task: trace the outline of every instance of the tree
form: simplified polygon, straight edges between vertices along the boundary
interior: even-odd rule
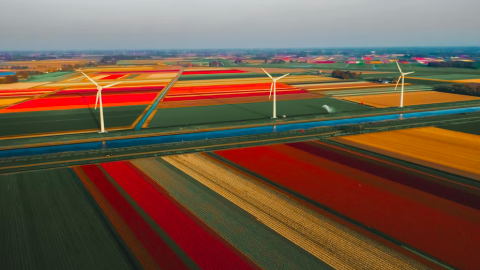
[[[62,65],[61,70],[62,71],[72,71],[74,69],[72,65]]]
[[[209,66],[212,66],[217,67],[222,66],[222,62],[217,60],[213,60],[215,61],[211,61],[209,64]]]
[[[429,62],[427,65],[427,66],[432,67],[437,67],[444,68],[449,67],[462,68],[466,68],[475,69],[476,67],[474,62],[455,61],[451,61],[447,62]]]
[[[332,77],[336,78],[345,79],[357,79],[357,74],[354,72],[347,71],[345,72],[338,70],[336,70],[332,72]]]
[[[468,84],[463,84],[443,85],[439,85],[434,87],[435,92],[436,91],[443,92],[460,94],[474,96],[480,96],[480,84],[476,83],[472,83]]]

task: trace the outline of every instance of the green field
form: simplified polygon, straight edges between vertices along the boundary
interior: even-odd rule
[[[397,93],[401,92],[401,86],[399,85],[395,91],[395,86],[393,83],[390,87],[385,87],[367,88],[351,89],[339,90],[335,90],[319,91],[320,93],[333,96],[342,97],[354,96],[365,95],[374,95],[378,94]],[[405,92],[428,91],[433,90],[433,86],[423,85],[411,85],[403,87]]]
[[[231,79],[252,78],[259,78],[263,77],[268,78],[268,76],[264,73],[237,73],[233,74],[219,74],[197,75],[182,75],[178,80],[178,81],[199,80],[207,80],[226,79]],[[281,76],[285,74],[286,73],[272,73],[271,75],[274,77]]]
[[[96,129],[100,129],[99,111],[92,108],[88,109],[59,110],[32,112],[4,113],[0,115],[0,136],[24,135],[29,134],[56,132]],[[146,105],[139,105],[135,106],[109,107],[104,108],[105,125],[106,129],[116,127],[129,126],[137,119],[146,107]]]
[[[150,128],[159,127],[170,127],[203,124],[207,124],[254,120],[271,119],[273,112],[273,102],[262,102],[258,103],[231,104],[225,105],[203,106],[179,108],[159,109],[149,125]],[[327,114],[328,112],[321,106],[327,105],[334,109],[335,112],[342,112],[364,110],[369,109],[369,107],[330,98],[319,98],[315,99],[280,101],[277,102],[277,116],[281,118],[283,114],[289,117],[306,115]]]
[[[437,80],[463,80],[476,79],[480,79],[480,74],[476,75],[477,74],[446,74],[442,75],[432,75],[426,76],[420,75],[422,76],[411,75],[411,77],[418,78],[430,79]]]
[[[66,71],[64,72],[58,72],[50,73],[39,75],[33,75],[29,77],[26,81],[27,82],[54,82],[63,80],[68,78],[70,76],[67,76],[73,73],[73,71]]]
[[[479,135],[480,135],[480,121],[475,121],[477,122],[472,122],[457,124],[453,124],[449,125],[439,126],[439,128],[447,129],[449,130],[461,132],[470,134]]]
[[[139,266],[136,260],[124,246],[123,241],[113,229],[109,222],[71,169],[67,168],[61,168],[20,173],[4,174],[0,175],[0,232],[0,239],[2,255],[0,262],[0,269],[135,269]]]
[[[438,81],[432,80],[412,79],[410,79],[406,78],[405,81],[405,83],[409,83],[417,85],[435,86],[436,85],[450,85],[454,83],[449,82]]]

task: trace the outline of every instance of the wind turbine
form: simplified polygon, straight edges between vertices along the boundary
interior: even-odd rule
[[[106,88],[108,88],[121,83],[121,82],[114,83],[103,87],[99,85],[92,79],[84,73],[82,71],[76,70],[76,71],[80,72],[87,78],[96,86],[97,86],[97,92],[95,105],[95,109],[96,111],[98,100],[99,102],[100,111],[101,129],[99,133],[108,133],[105,131],[104,124],[103,107],[102,100],[101,91]]]
[[[403,72],[400,67],[397,60],[397,63],[396,61],[399,70],[401,74],[397,82],[395,89],[396,90],[400,81],[401,78],[402,82],[401,95],[400,103],[400,107],[403,107],[403,103],[404,87],[404,83],[405,75],[407,75],[415,72],[403,73]]]
[[[272,81],[270,92],[269,99],[271,98],[272,92],[272,88],[273,90],[273,117],[271,118],[277,118],[276,113],[276,81],[279,80],[284,77],[288,76],[290,73],[284,75],[280,77],[274,79],[271,75],[262,68],[263,71],[271,78],[273,82]]]

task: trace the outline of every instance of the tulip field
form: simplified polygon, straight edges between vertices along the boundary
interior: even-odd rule
[[[372,151],[377,152],[411,162],[443,170],[470,178],[480,180],[480,162],[477,157],[480,156],[480,137],[476,135],[432,127],[420,128],[366,134],[349,136],[335,138],[336,141]]]
[[[161,107],[167,108],[199,106],[229,104],[258,102],[267,101],[270,94],[271,83],[264,83],[262,84],[248,84],[226,85],[195,86],[193,87],[174,87],[169,91],[167,96],[163,100]],[[295,87],[279,83],[277,83],[276,90],[277,100],[317,98],[322,96],[309,93],[308,91],[302,90]]]
[[[1,121],[0,136],[14,136],[31,135],[36,136],[44,134],[60,134],[74,132],[89,132],[97,130],[100,117],[98,106],[95,111],[97,89],[90,86],[86,88],[78,88],[56,89],[38,88],[38,93],[28,89],[28,94],[37,94],[28,98],[0,109],[0,117]],[[134,124],[145,109],[159,94],[163,89],[165,85],[149,86],[141,86],[119,85],[111,88],[107,88],[102,91],[102,102],[106,121],[109,128],[114,129],[131,129]],[[23,93],[17,90],[17,94]]]
[[[7,266],[29,259],[23,263],[41,264],[33,249],[27,248],[36,239],[43,239],[38,244],[50,248],[44,263],[55,263],[55,257],[61,257],[64,267],[79,263],[74,260],[78,254],[71,250],[62,248],[62,240],[80,248],[86,258],[79,265],[104,264],[114,261],[117,269],[198,269],[432,269],[445,265],[460,269],[477,269],[477,244],[480,239],[480,191],[471,186],[368,155],[318,141],[292,143],[216,151],[211,154],[199,153],[110,162],[20,173],[0,174],[0,193],[3,202],[22,201],[17,207],[4,208],[0,213],[2,220],[16,213],[9,223],[2,223],[4,233],[0,237],[5,248],[23,249],[22,253],[14,253],[0,263]],[[21,189],[24,184],[35,185],[35,189]],[[35,228],[36,234],[20,234]],[[73,235],[64,240],[63,235],[69,231]]]
[[[46,95],[58,89],[55,87],[51,87],[43,86],[47,83],[43,82],[29,82],[31,83],[23,82],[20,83],[12,84],[0,84],[0,109],[4,107],[8,107],[19,103],[28,100]]]
[[[478,189],[473,186],[466,188],[463,184],[457,183],[374,158],[333,147],[317,142],[295,143],[220,151],[216,154],[268,180],[272,183],[340,214],[348,217],[394,238],[459,269],[476,269],[478,264],[476,247],[480,237],[480,194]]]
[[[0,136],[36,136],[46,134],[59,134],[81,132],[90,132],[98,129],[99,118],[99,109],[95,110],[95,105],[97,93],[97,87],[88,79],[79,73],[61,81],[34,83],[19,83],[19,87],[7,89],[0,88],[0,117],[1,121]],[[115,68],[113,69],[89,70],[85,71],[93,80],[104,86],[116,83],[122,83],[102,90],[102,102],[108,129],[131,129],[145,110],[159,95],[173,78],[178,75],[179,69],[160,69],[150,70],[143,68]],[[21,89],[22,84],[26,89]]]
[[[328,144],[317,140],[197,153],[98,163],[14,173],[0,174],[0,219],[10,221],[0,223],[0,239],[5,249],[18,251],[0,261],[0,267],[9,269],[34,265],[57,268],[174,269],[442,269],[446,266],[455,269],[477,269],[477,245],[480,240],[480,190],[476,184],[456,181],[444,176],[449,173],[478,181],[480,173],[478,135],[437,128],[419,128],[340,137]],[[123,82],[101,91],[108,128],[131,129],[155,99],[160,100],[146,128],[156,128],[269,119],[272,113],[272,101],[269,97],[271,80],[254,78],[205,78],[205,76],[239,76],[249,72],[224,69],[188,69],[180,76],[199,77],[178,82],[170,88],[165,88],[178,70],[124,70],[91,73],[102,85]],[[68,80],[21,89],[0,89],[0,99],[24,99],[0,109],[0,135],[14,137],[24,134],[30,136],[77,131],[97,131],[99,117],[94,108],[97,89],[82,78],[72,77]],[[356,99],[373,96],[374,91],[393,91],[391,85],[381,86],[368,82],[338,82],[318,76],[316,81],[308,75],[296,75],[291,80],[277,82],[277,115],[293,116],[327,114],[324,104],[340,113],[374,109],[358,104]],[[414,93],[439,94],[426,87],[408,85],[405,102]],[[392,160],[414,163],[443,173],[431,173]],[[303,76],[314,81],[301,83]]]
[[[192,154],[112,162],[30,172],[0,175],[0,193],[4,202],[22,201],[18,206],[3,209],[0,213],[2,219],[15,214],[9,223],[2,223],[4,233],[0,238],[6,249],[22,249],[1,261],[1,266],[11,266],[26,258],[25,263],[55,265],[61,263],[55,259],[61,257],[62,266],[68,268],[75,266],[87,268],[94,264],[103,265],[113,262],[116,269],[351,269],[429,269],[431,262],[390,243],[315,206],[275,188],[258,178],[207,154]],[[300,145],[276,146],[220,151],[216,154],[291,188],[310,196],[307,191],[288,184],[289,175],[296,173],[301,177],[290,183],[308,188],[308,182],[317,185],[302,173],[315,159],[304,161],[305,165],[291,163],[297,155],[280,156],[281,160],[271,157],[266,149],[290,148],[301,153],[312,155]],[[349,207],[341,199],[354,193],[351,187],[344,190],[338,200],[332,200],[331,196],[324,196],[330,206],[337,206],[345,214],[361,219],[372,219],[372,226],[379,222],[365,210],[359,211],[360,216],[351,210],[371,206],[367,198]],[[364,191],[379,194],[396,192],[399,203],[406,196],[411,195],[408,188],[400,189],[396,183],[380,183],[380,177],[365,184]],[[434,215],[447,215],[457,209],[464,211],[450,222],[455,225],[462,220],[462,216],[471,213],[458,206],[442,210],[426,205],[432,199],[426,194],[427,200],[415,204],[424,208],[415,211],[433,211]],[[290,167],[281,167],[282,174],[269,174],[256,168],[267,162],[281,163]],[[336,192],[329,187],[337,180],[339,189],[348,184],[345,179],[336,177],[323,183],[325,190],[317,190],[318,195]],[[43,258],[36,256],[37,249],[29,249],[31,243],[38,240],[37,245],[48,247],[49,256]],[[62,240],[82,250],[83,261],[78,262],[75,250],[62,248]],[[258,163],[255,168],[243,161],[249,152],[258,154],[260,150],[263,156],[250,156],[250,164]],[[25,191],[21,185],[34,183],[37,188]],[[468,230],[474,221],[463,221],[462,225]],[[22,230],[30,231],[33,227],[37,232],[30,234],[21,234]],[[399,207],[393,202],[380,209]],[[475,232],[469,231],[473,237],[466,244],[476,240]],[[439,232],[435,231],[428,234],[426,240],[431,235]],[[67,232],[73,236],[64,237]],[[388,216],[388,212],[378,212]]]
[[[261,49],[246,50],[169,50],[148,50],[98,55],[96,50],[62,53],[72,59],[58,59],[55,53],[0,53],[0,269],[86,269],[90,270],[177,269],[279,269],[402,270],[479,269],[480,223],[480,98],[475,91],[440,92],[439,85],[480,82],[480,77],[471,64],[434,67],[404,61],[411,57],[401,51],[389,54],[385,48],[362,57],[352,48],[317,56],[319,50]],[[399,61],[407,77],[403,88],[397,85]],[[405,108],[399,108],[401,90]],[[345,79],[334,78],[341,70]],[[415,49],[412,53],[420,55],[424,51]],[[459,61],[469,56],[457,56]]]
[[[157,128],[212,124],[267,119],[272,117],[273,98],[270,93],[272,81],[261,68],[253,67],[228,68],[224,67],[187,67],[159,65],[148,66],[139,60],[138,64],[101,67],[89,67],[82,70],[102,86],[121,83],[102,90],[102,102],[105,113],[107,130],[132,130],[149,111],[152,105],[157,104],[144,123],[141,128]],[[77,72],[56,72],[35,76],[34,82],[25,82],[9,85],[0,85],[0,136],[24,136],[91,132],[98,129],[99,110],[95,110],[97,89],[89,79]],[[288,68],[265,68],[274,77],[279,77],[289,73],[290,75],[278,81],[276,95],[278,117],[284,117],[311,115],[328,113],[323,106],[328,105],[336,113],[398,106],[398,92],[392,84],[383,84],[364,81],[346,81],[328,76],[329,70],[322,74],[315,74],[306,69]],[[405,87],[405,106],[413,105],[472,100],[478,100],[476,97],[434,92],[431,86],[412,85],[407,83]],[[170,83],[182,72],[175,84]],[[66,123],[69,119],[76,124]]]
[[[196,124],[208,124],[224,122],[245,121],[270,118],[273,100],[270,91],[272,87],[272,81],[260,68],[261,74],[255,69],[236,69],[228,70],[223,68],[208,70],[197,68],[185,70],[176,83],[166,94],[157,106],[153,117],[148,125],[149,128],[178,126]],[[325,99],[322,93],[303,88],[299,83],[311,83],[317,85],[333,85],[330,87],[338,87],[340,79],[322,76],[291,74],[276,83],[276,97],[279,115],[295,116],[312,114],[327,113],[322,105],[335,106],[337,112],[367,109],[368,108],[337,100]],[[267,69],[276,77],[286,74],[285,70]],[[374,85],[371,83],[361,83],[358,85]],[[350,82],[345,84],[350,86]]]
[[[65,89],[49,95],[43,98],[35,99],[16,105],[9,107],[4,110],[0,110],[0,113],[35,111],[52,110],[61,110],[85,108],[91,108],[95,106],[96,97],[97,93],[97,89],[93,88],[88,89],[82,88],[75,89]],[[102,101],[104,107],[120,106],[139,105],[149,104],[158,94],[158,92],[162,90],[164,86],[148,87],[121,87],[120,85],[112,88],[107,88],[102,91]]]

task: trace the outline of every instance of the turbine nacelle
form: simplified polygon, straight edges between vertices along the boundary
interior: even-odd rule
[[[279,80],[284,77],[288,76],[291,73],[289,73],[277,78],[273,78],[267,71],[262,68],[262,69],[272,80],[271,88],[270,90],[269,99],[270,99],[272,94],[272,90],[275,89],[276,91],[276,81]]]

